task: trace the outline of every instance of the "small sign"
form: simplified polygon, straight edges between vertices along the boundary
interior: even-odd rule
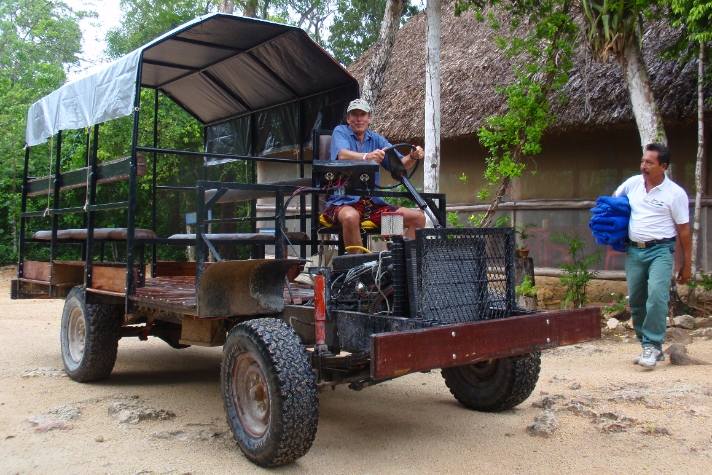
[[[187,225],[192,225],[196,224],[197,220],[197,212],[192,212],[188,213],[185,213],[185,221]],[[207,220],[211,220],[212,218],[212,210],[208,210],[208,215]]]

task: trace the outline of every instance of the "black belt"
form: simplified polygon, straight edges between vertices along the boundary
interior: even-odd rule
[[[629,239],[627,241],[628,245],[633,247],[642,248],[650,248],[657,245],[666,243],[675,242],[676,238],[672,237],[673,238],[666,238],[657,240],[653,240],[645,242],[636,242]]]

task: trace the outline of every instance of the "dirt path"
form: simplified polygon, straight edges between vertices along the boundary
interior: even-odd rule
[[[629,362],[639,351],[637,344],[609,339],[545,353],[538,386],[531,398],[516,409],[493,415],[464,410],[450,395],[438,371],[408,376],[357,392],[342,387],[320,394],[320,420],[316,440],[310,452],[291,466],[280,468],[276,473],[345,474],[434,473],[511,474],[710,473],[712,465],[712,371],[709,366],[673,366],[663,362],[656,371],[647,372]],[[0,397],[0,474],[243,474],[268,472],[247,462],[232,441],[225,421],[219,386],[221,348],[193,348],[174,350],[160,340],[125,339],[120,342],[118,360],[110,381],[81,385],[61,376],[58,327],[63,301],[9,300],[9,269],[0,276]],[[558,428],[549,438],[528,435],[526,428],[547,409],[535,406],[554,405],[549,409],[558,421]],[[691,356],[712,362],[712,341],[697,337],[688,347]]]

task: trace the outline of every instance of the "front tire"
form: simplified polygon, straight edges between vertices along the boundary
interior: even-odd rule
[[[541,355],[539,351],[531,354],[485,361],[469,365],[465,365],[442,369],[442,375],[448,388],[455,398],[464,406],[471,409],[486,412],[497,412],[512,408],[520,404],[528,398],[535,389],[541,367]]]
[[[307,351],[292,328],[281,320],[266,318],[248,321],[235,326],[230,332],[225,343],[221,373],[221,384],[227,419],[234,437],[243,452],[250,461],[262,467],[274,467],[288,464],[306,454],[311,447],[316,434],[318,418],[318,399],[315,378]]]
[[[60,335],[62,358],[65,370],[69,377],[78,382],[86,382],[103,380],[108,378],[112,371],[116,360],[118,348],[118,342],[121,337],[121,321],[115,306],[100,304],[85,304],[85,291],[83,287],[74,287],[67,296],[62,315]]]

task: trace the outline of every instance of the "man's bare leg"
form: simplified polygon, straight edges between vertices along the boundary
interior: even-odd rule
[[[424,213],[422,211],[414,209],[401,207],[397,209],[397,212],[403,213],[403,226],[406,231],[405,236],[411,239],[415,239],[415,232],[416,228],[424,228],[426,222]]]
[[[339,211],[337,216],[339,224],[342,226],[342,231],[345,247],[354,246],[363,246],[360,230],[360,225],[361,215],[357,210],[350,206],[343,206]],[[357,249],[352,249],[347,251],[350,254],[358,254],[362,252]]]

